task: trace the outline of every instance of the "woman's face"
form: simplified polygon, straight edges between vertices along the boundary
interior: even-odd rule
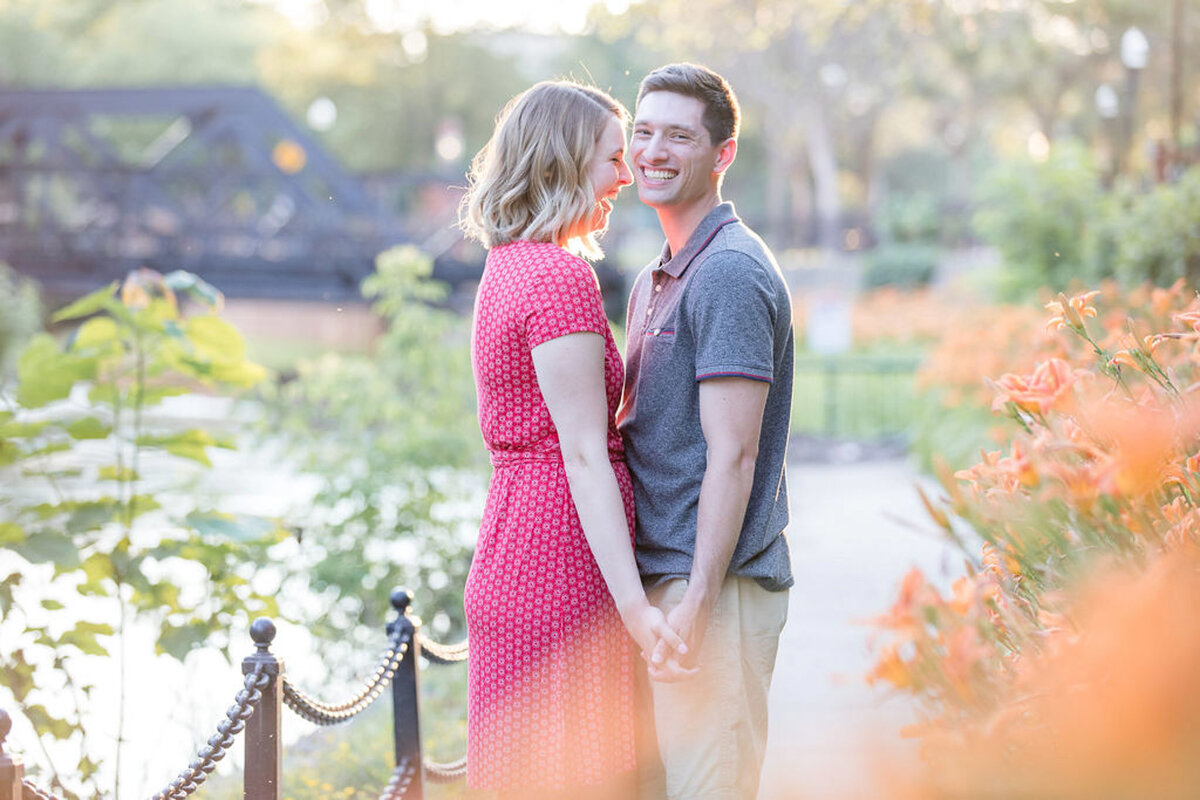
[[[615,115],[610,118],[598,140],[595,154],[587,167],[589,178],[595,193],[595,206],[586,233],[591,233],[605,229],[608,224],[613,202],[621,189],[634,181],[625,160],[626,141],[624,127]]]

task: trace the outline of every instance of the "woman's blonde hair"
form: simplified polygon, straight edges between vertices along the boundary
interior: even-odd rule
[[[623,127],[629,120],[628,112],[619,102],[598,89],[566,80],[541,82],[513,98],[499,114],[492,137],[471,163],[468,188],[460,206],[460,226],[467,235],[489,248],[521,239],[560,244],[579,255],[596,258],[602,254],[595,240],[600,231],[590,232],[584,228],[595,210],[594,188],[588,176],[588,167],[607,123],[615,116]]]

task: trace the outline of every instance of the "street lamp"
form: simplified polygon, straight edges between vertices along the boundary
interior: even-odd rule
[[[1123,116],[1123,135],[1116,161],[1116,173],[1122,172],[1125,160],[1132,144],[1136,111],[1136,105],[1139,77],[1141,72],[1147,65],[1150,47],[1147,37],[1140,29],[1135,26],[1125,30],[1120,42],[1120,54],[1121,60],[1126,69],[1127,78],[1125,112]]]

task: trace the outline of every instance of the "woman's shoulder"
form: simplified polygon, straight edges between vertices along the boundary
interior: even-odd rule
[[[551,278],[556,275],[566,275],[593,274],[590,265],[581,258],[572,254],[554,243],[518,240],[508,243],[495,246],[489,251],[488,264],[503,265],[507,268],[543,278]]]

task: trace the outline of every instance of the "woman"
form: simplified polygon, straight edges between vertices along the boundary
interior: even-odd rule
[[[607,226],[612,201],[633,179],[624,159],[627,112],[616,100],[593,88],[563,81],[540,83],[513,99],[500,114],[492,138],[473,161],[462,222],[465,231],[490,249],[475,303],[472,350],[481,429],[494,469],[465,597],[469,638],[468,785],[512,797],[624,798],[634,796],[633,638],[644,653],[653,653],[660,638],[678,651],[684,646],[643,593],[632,552],[633,494],[613,418],[620,396],[624,368],[603,311],[597,279],[589,264],[577,255],[599,256],[596,238]]]

